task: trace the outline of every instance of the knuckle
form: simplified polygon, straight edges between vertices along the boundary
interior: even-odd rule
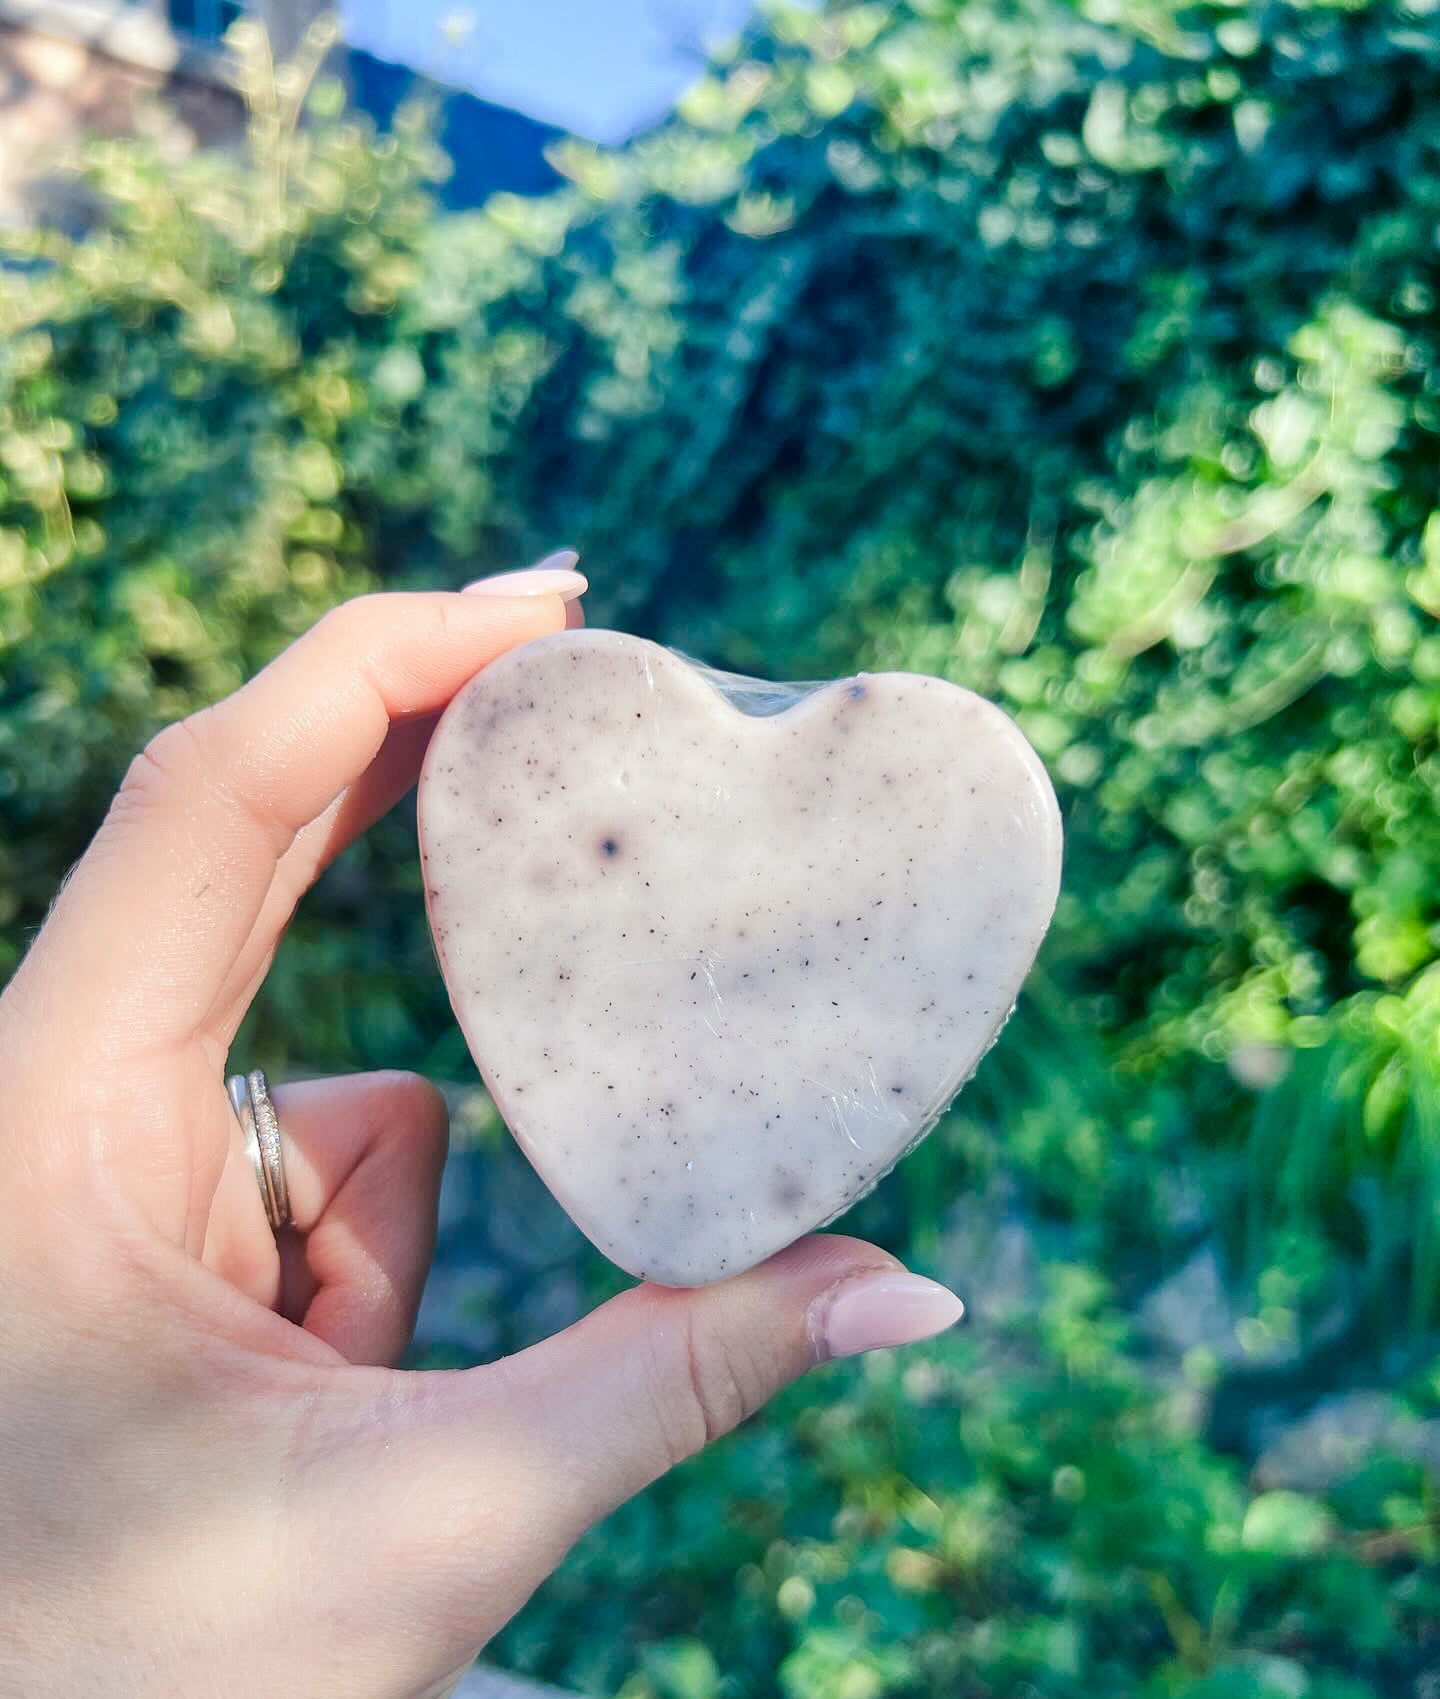
[[[691,1306],[682,1312],[681,1324],[673,1331],[668,1375],[663,1377],[660,1411],[672,1463],[689,1457],[736,1427],[763,1404],[766,1390],[764,1372],[744,1343],[705,1319],[703,1306]]]
[[[432,1082],[420,1075],[409,1071],[396,1071],[393,1076],[393,1086],[405,1101],[407,1110],[406,1119],[412,1129],[412,1135],[427,1156],[442,1163],[449,1147],[449,1106],[443,1093]]]
[[[118,790],[111,813],[120,816],[142,811],[193,786],[207,766],[202,733],[197,723],[204,713],[171,723],[154,735],[131,761]]]
[[[435,1086],[418,1074],[402,1070],[383,1070],[363,1076],[366,1088],[362,1100],[364,1150],[379,1160],[380,1168],[398,1183],[438,1185],[449,1147],[449,1113],[445,1097]]]
[[[349,658],[353,666],[378,691],[386,660],[403,638],[403,649],[420,653],[445,645],[453,627],[447,598],[381,591],[354,597],[329,609],[312,629],[311,637],[321,645]]]
[[[437,1133],[443,1136],[448,1134],[449,1116],[449,1107],[446,1097],[439,1087],[422,1075],[408,1071],[400,1074],[406,1089],[413,1093],[419,1110]]]
[[[338,647],[365,652],[392,636],[402,618],[407,634],[418,631],[421,637],[434,635],[443,629],[442,598],[402,595],[392,591],[374,591],[350,598],[333,606],[321,616],[313,630],[333,640]]]
[[[396,625],[395,596],[384,592],[370,592],[336,604],[326,611],[316,623],[305,641],[353,658],[356,665],[368,670],[375,650],[393,631]]]
[[[361,634],[373,630],[382,616],[383,592],[370,592],[338,603],[328,609],[315,624],[314,631],[344,643]]]

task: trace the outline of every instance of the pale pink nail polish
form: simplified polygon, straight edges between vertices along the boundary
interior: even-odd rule
[[[875,1349],[899,1346],[926,1339],[954,1325],[964,1314],[964,1303],[946,1287],[927,1278],[903,1272],[880,1272],[846,1279],[816,1300],[809,1315],[809,1332],[818,1360],[844,1357]]]
[[[531,568],[492,575],[465,586],[464,593],[501,596],[557,595],[566,602],[573,601],[585,593],[588,588],[587,578],[572,568],[579,558],[574,550],[563,550],[552,554]]]

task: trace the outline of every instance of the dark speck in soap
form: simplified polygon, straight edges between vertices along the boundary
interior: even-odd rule
[[[797,1176],[782,1169],[776,1169],[772,1178],[771,1195],[775,1204],[782,1209],[792,1209],[802,1202],[806,1194],[804,1185]]]

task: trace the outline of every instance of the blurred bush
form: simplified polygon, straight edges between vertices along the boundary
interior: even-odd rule
[[[899,0],[770,9],[657,131],[618,153],[565,143],[566,193],[439,217],[426,190],[445,172],[420,109],[375,138],[306,63],[272,74],[261,42],[241,38],[255,118],[248,152],[166,165],[144,141],[97,144],[84,167],[105,218],[89,238],[14,237],[0,306],[0,972],[11,965],[146,729],[227,689],[335,598],[382,581],[446,585],[573,540],[595,574],[594,612],[723,663],[780,677],[905,665],[969,683],[1014,711],[1054,772],[1069,828],[1066,891],[1040,970],[999,1048],[938,1133],[856,1214],[860,1229],[982,1294],[991,1275],[970,1198],[1024,1251],[1017,1315],[903,1361],[838,1370],[608,1524],[506,1636],[513,1662],[624,1699],[875,1699],[882,1694],[1427,1695],[1440,1658],[1434,1473],[1372,1445],[1361,1467],[1261,1492],[1244,1467],[1324,1393],[1392,1382],[1433,1421],[1440,1284],[1439,828],[1440,522],[1436,490],[1440,37],[1430,2],[1173,6],[1153,0]],[[424,936],[410,832],[402,819],[341,862],[304,909],[242,1044],[269,1061],[465,1070]]]
[[[342,112],[339,85],[315,78],[332,33],[317,28],[300,63],[275,70],[261,34],[244,24],[234,34],[253,117],[244,154],[204,153],[177,166],[144,140],[95,142],[76,163],[104,217],[82,241],[44,230],[6,234],[11,263],[0,282],[0,975],[12,967],[62,874],[82,849],[130,755],[154,727],[226,692],[334,601],[387,580],[459,584],[507,514],[502,471],[518,413],[548,363],[542,269],[564,235],[566,209],[499,200],[483,214],[444,227],[429,192],[449,167],[431,140],[428,108],[407,107],[384,137]],[[443,1008],[414,912],[380,912],[419,884],[393,830],[339,871],[274,984],[263,1038],[268,1054],[318,1061],[416,1057],[422,1018],[438,1032]],[[338,936],[334,922],[362,914],[369,924]],[[448,1063],[457,1072],[464,1049],[452,1040]]]

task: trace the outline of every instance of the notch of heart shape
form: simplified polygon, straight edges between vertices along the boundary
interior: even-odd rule
[[[670,1285],[697,1286],[741,1272],[844,1211],[926,1135],[999,1034],[1046,931],[1057,898],[1063,834],[1049,777],[1016,725],[994,705],[944,680],[894,672],[798,689],[784,708],[770,685],[713,674],[658,645],[617,632],[583,630],[555,634],[509,653],[465,685],[445,713],[425,757],[418,802],[426,901],[438,957],[458,1023],[501,1114],[547,1187],[596,1246],[625,1271]]]

